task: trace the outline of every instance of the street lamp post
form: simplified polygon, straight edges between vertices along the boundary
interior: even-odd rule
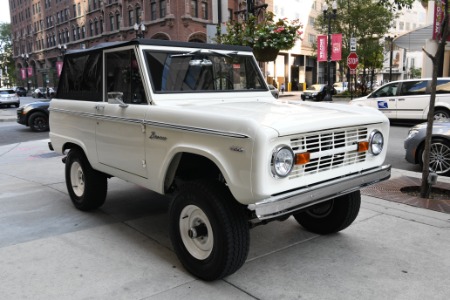
[[[327,48],[327,88],[326,95],[324,99],[326,101],[332,101],[332,85],[331,62],[331,51],[332,47],[331,42],[331,19],[335,19],[336,17],[337,8],[337,4],[336,0],[332,1],[332,9],[330,12],[327,3],[323,3],[323,9],[324,19],[328,19],[328,25]]]
[[[60,51],[61,55],[61,56],[65,56],[64,55],[67,50],[67,46],[66,44],[60,45],[62,44],[58,44],[58,47]]]
[[[135,23],[134,25],[135,35],[136,33],[136,38],[144,38],[144,36],[146,29],[145,25],[142,23],[139,24]]]
[[[29,57],[28,53],[22,53],[21,56],[23,60],[24,60],[26,64],[25,75],[27,86],[27,93],[29,93],[30,87],[30,83],[28,79],[28,74],[29,62],[28,64]]]

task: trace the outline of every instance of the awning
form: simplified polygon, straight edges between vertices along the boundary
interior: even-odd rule
[[[432,38],[432,29],[433,25],[428,25],[423,27],[422,27],[404,34],[394,39],[394,44],[399,47],[405,49],[409,51],[421,51],[424,46],[425,48],[426,41]]]

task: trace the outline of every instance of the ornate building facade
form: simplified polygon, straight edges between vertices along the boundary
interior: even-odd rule
[[[243,0],[236,1],[230,0],[9,0],[11,17],[13,49],[17,72],[18,85],[22,84],[30,89],[40,86],[58,86],[58,74],[64,52],[68,50],[88,48],[104,42],[125,41],[140,37],[170,40],[197,42],[208,42],[207,29],[216,28],[217,24],[223,23],[239,16],[238,12],[246,9],[247,2]],[[257,0],[255,4],[264,3]]]

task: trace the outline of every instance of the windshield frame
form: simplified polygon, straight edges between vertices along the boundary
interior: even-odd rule
[[[159,94],[201,93],[260,92],[265,92],[270,91],[259,67],[251,52],[213,50],[207,49],[164,49],[142,48],[142,53],[153,93]],[[195,77],[195,84],[187,84],[187,77],[191,73],[198,73],[194,75],[202,76],[201,86],[197,85],[200,81],[199,77]],[[171,73],[172,69],[176,72]]]

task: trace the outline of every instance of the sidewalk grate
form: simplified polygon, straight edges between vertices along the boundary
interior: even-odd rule
[[[365,195],[383,199],[390,201],[397,202],[413,206],[432,210],[445,213],[450,213],[450,199],[441,200],[433,199],[426,199],[409,195],[401,191],[402,188],[409,187],[421,187],[421,179],[405,176],[401,176],[401,177],[388,180],[373,185],[362,189],[361,193]],[[432,187],[450,191],[450,184],[440,182]]]

